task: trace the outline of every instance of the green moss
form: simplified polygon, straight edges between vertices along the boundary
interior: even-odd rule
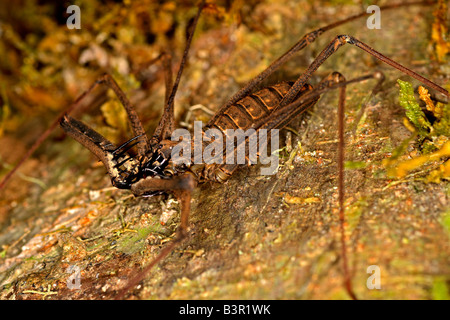
[[[431,291],[432,299],[435,300],[450,300],[450,296],[449,292],[445,278],[440,277],[433,280],[433,283]]]
[[[135,233],[130,233],[120,239],[118,242],[117,248],[118,250],[127,254],[132,254],[140,251],[144,249],[145,247],[147,237],[152,233],[165,233],[165,228],[158,223],[148,227],[137,229]]]
[[[367,167],[368,163],[367,163],[363,161],[346,161],[344,165],[345,167],[345,169],[362,169]]]
[[[400,105],[405,109],[407,118],[414,124],[420,135],[425,136],[427,135],[427,130],[432,126],[428,120],[425,116],[414,96],[414,91],[411,84],[408,82],[398,79],[397,81],[400,86],[400,92],[399,99]]]
[[[432,126],[426,117],[414,96],[414,92],[411,84],[405,81],[397,80],[400,86],[399,103],[406,111],[406,115],[418,131],[421,136],[427,136],[431,137],[438,136],[450,136],[450,104],[436,103],[436,110],[442,110],[442,111]]]

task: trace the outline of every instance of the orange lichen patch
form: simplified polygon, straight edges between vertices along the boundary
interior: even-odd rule
[[[445,157],[450,156],[450,141],[447,141],[441,149],[433,153],[421,156],[405,161],[399,163],[392,167],[388,168],[388,173],[393,176],[401,178],[405,176],[408,172],[416,169],[428,162],[433,161],[439,160],[441,158]],[[445,165],[443,169],[444,177],[448,177],[450,172],[445,168],[449,165]]]
[[[78,222],[78,223],[80,226],[84,227],[93,222],[97,216],[97,211],[95,210],[90,210],[85,216],[80,218]]]
[[[435,20],[432,25],[432,32],[431,36],[434,46],[437,60],[440,62],[444,62],[446,57],[450,52],[450,39],[448,39],[449,31],[447,20],[447,2],[444,0],[440,0],[436,10],[433,13],[435,17]]]
[[[421,100],[425,102],[427,110],[432,112],[437,119],[441,118],[442,116],[443,111],[440,104],[439,103],[436,107],[435,105],[431,99],[427,89],[422,86],[419,86],[418,91]]]
[[[446,179],[450,178],[450,160],[447,160],[445,163],[440,165],[438,169],[431,171],[429,175],[426,177],[426,181],[429,182],[439,183],[443,178],[447,178]]]

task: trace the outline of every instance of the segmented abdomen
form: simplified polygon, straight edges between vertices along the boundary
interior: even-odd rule
[[[270,114],[271,112],[279,103],[287,93],[292,86],[294,82],[283,82],[278,84],[265,88],[240,100],[235,104],[231,106],[218,117],[214,123],[209,126],[211,128],[216,128],[225,134],[227,129],[238,129],[247,130],[258,120]]]
[[[291,88],[294,82],[281,82],[281,83],[268,87],[262,89],[245,97],[226,109],[216,118],[214,122],[202,129],[206,130],[212,128],[218,129],[223,135],[225,142],[226,136],[226,130],[231,129],[235,130],[240,129],[245,131],[251,128],[253,124],[270,115],[282,100]],[[220,182],[224,182],[230,177],[232,173],[239,165],[237,164],[206,164],[195,164],[189,168],[196,176],[198,181],[211,180]],[[206,141],[202,141],[203,149],[211,142]],[[309,84],[299,93],[299,95],[310,88]]]

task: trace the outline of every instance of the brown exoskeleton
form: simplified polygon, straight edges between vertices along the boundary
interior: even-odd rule
[[[160,255],[127,285],[127,289],[139,282],[153,266],[170,253],[174,248],[186,235],[190,210],[191,193],[198,182],[208,181],[225,182],[239,166],[238,164],[223,165],[219,164],[204,164],[181,167],[173,166],[170,158],[171,134],[175,128],[174,113],[174,100],[182,70],[187,57],[193,33],[191,33],[175,83],[169,82],[167,99],[163,115],[154,134],[148,137],[133,107],[111,76],[105,75],[80,97],[79,101],[100,84],[105,84],[115,92],[126,109],[135,137],[118,147],[84,124],[66,114],[59,119],[63,130],[96,155],[106,168],[114,186],[118,188],[130,189],[135,196],[148,196],[162,192],[171,192],[179,199],[181,208],[181,221],[177,236],[173,242],[164,248]],[[381,75],[377,73],[348,81],[339,73],[334,73],[315,86],[308,84],[309,79],[318,67],[344,44],[351,44],[360,48],[373,56],[447,96],[449,92],[434,83],[381,54],[359,40],[347,35],[341,35],[334,38],[296,81],[291,83],[285,82],[254,92],[256,86],[292,57],[294,53],[299,51],[311,43],[324,32],[366,14],[361,14],[335,23],[309,33],[303,37],[289,50],[260,74],[253,79],[220,108],[208,123],[207,127],[216,128],[225,134],[225,129],[279,129],[287,125],[291,119],[314,106],[322,93],[335,88],[339,88],[339,132],[340,148],[339,173],[339,198],[342,220],[343,196],[342,178],[343,174],[343,113],[346,85],[371,78],[381,79]],[[139,153],[133,158],[125,151],[135,145]],[[347,285],[349,293],[353,295],[348,276]],[[194,24],[199,19],[200,9]],[[342,242],[344,253],[346,242]]]

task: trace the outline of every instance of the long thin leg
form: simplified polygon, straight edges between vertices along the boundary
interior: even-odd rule
[[[176,238],[169,243],[159,254],[156,258],[149,263],[137,276],[130,280],[127,284],[119,293],[115,299],[122,299],[127,292],[145,278],[148,272],[158,263],[174,250],[175,247],[187,236],[188,224],[190,209],[191,193],[196,185],[196,181],[191,174],[185,174],[181,176],[168,179],[148,178],[141,180],[133,185],[131,189],[134,195],[141,196],[153,191],[169,191],[173,193],[179,201],[181,210],[181,221],[177,231]]]
[[[277,107],[277,109],[282,108],[294,100],[298,93],[321,64],[341,47],[347,43],[354,45],[370,54],[385,63],[420,81],[426,85],[436,90],[449,97],[450,95],[448,91],[429,80],[380,53],[352,36],[346,35],[337,35],[330,43],[317,57],[310,65],[307,69],[298,79]]]
[[[326,31],[330,30],[346,23],[370,14],[368,12],[363,12],[328,25],[310,32],[305,35],[284,54],[272,63],[263,71],[258,75],[252,79],[219,109],[215,116],[211,118],[207,125],[213,124],[220,115],[232,105],[246,96],[258,85],[265,79],[274,72],[279,69],[279,67],[291,59],[295,53],[300,51],[313,42]],[[415,2],[393,4],[380,7],[380,10],[388,10],[403,6],[422,5],[428,5],[433,3],[433,1],[413,1]]]
[[[344,135],[344,121],[345,115],[344,115],[346,91],[346,86],[339,88],[338,118],[338,142],[339,140],[338,149],[338,192],[339,214],[341,241],[341,255],[343,264],[344,284],[348,293],[353,300],[358,300],[353,290],[351,280],[351,276],[349,271],[348,262],[345,232],[345,221],[344,200],[345,196],[344,179],[345,178],[344,173],[345,146]]]
[[[184,68],[192,41],[193,37],[201,12],[205,5],[205,0],[203,0],[199,7],[197,14],[194,19],[192,29],[188,37],[186,45],[179,68],[176,79],[171,89],[170,95],[166,96],[167,100],[165,106],[161,119],[153,135],[152,143],[159,143],[159,141],[170,138],[170,136],[175,129],[174,110],[174,101],[175,97]]]
[[[338,192],[339,214],[339,218],[341,238],[341,254],[343,266],[344,285],[350,297],[355,300],[357,299],[352,287],[351,278],[348,265],[347,248],[345,238],[345,221],[344,200],[345,196],[344,179],[344,160],[345,156],[344,125],[344,114],[346,91],[346,87],[350,82],[346,82],[344,76],[337,72],[335,72],[320,82],[313,91],[308,92],[305,96],[300,98],[300,100],[309,101],[316,99],[314,96],[339,86],[338,120],[338,157],[337,161],[338,165]],[[308,109],[308,103],[303,102],[297,108],[295,104],[290,104],[283,109],[282,107],[278,112],[283,111],[286,113],[285,109],[287,109],[291,106],[294,110],[297,109],[301,113]],[[365,80],[371,78],[380,78],[379,72],[352,80],[351,82],[355,82]],[[307,108],[303,107],[304,104]]]
[[[128,99],[125,94],[113,78],[108,74],[104,74],[96,83],[100,84],[104,84],[108,87],[113,90],[113,91],[119,99],[121,103],[124,107],[126,111],[131,124],[134,136],[139,136],[138,141],[137,147],[139,156],[144,156],[148,152],[149,148],[149,142],[147,137],[143,126],[136,112]]]

